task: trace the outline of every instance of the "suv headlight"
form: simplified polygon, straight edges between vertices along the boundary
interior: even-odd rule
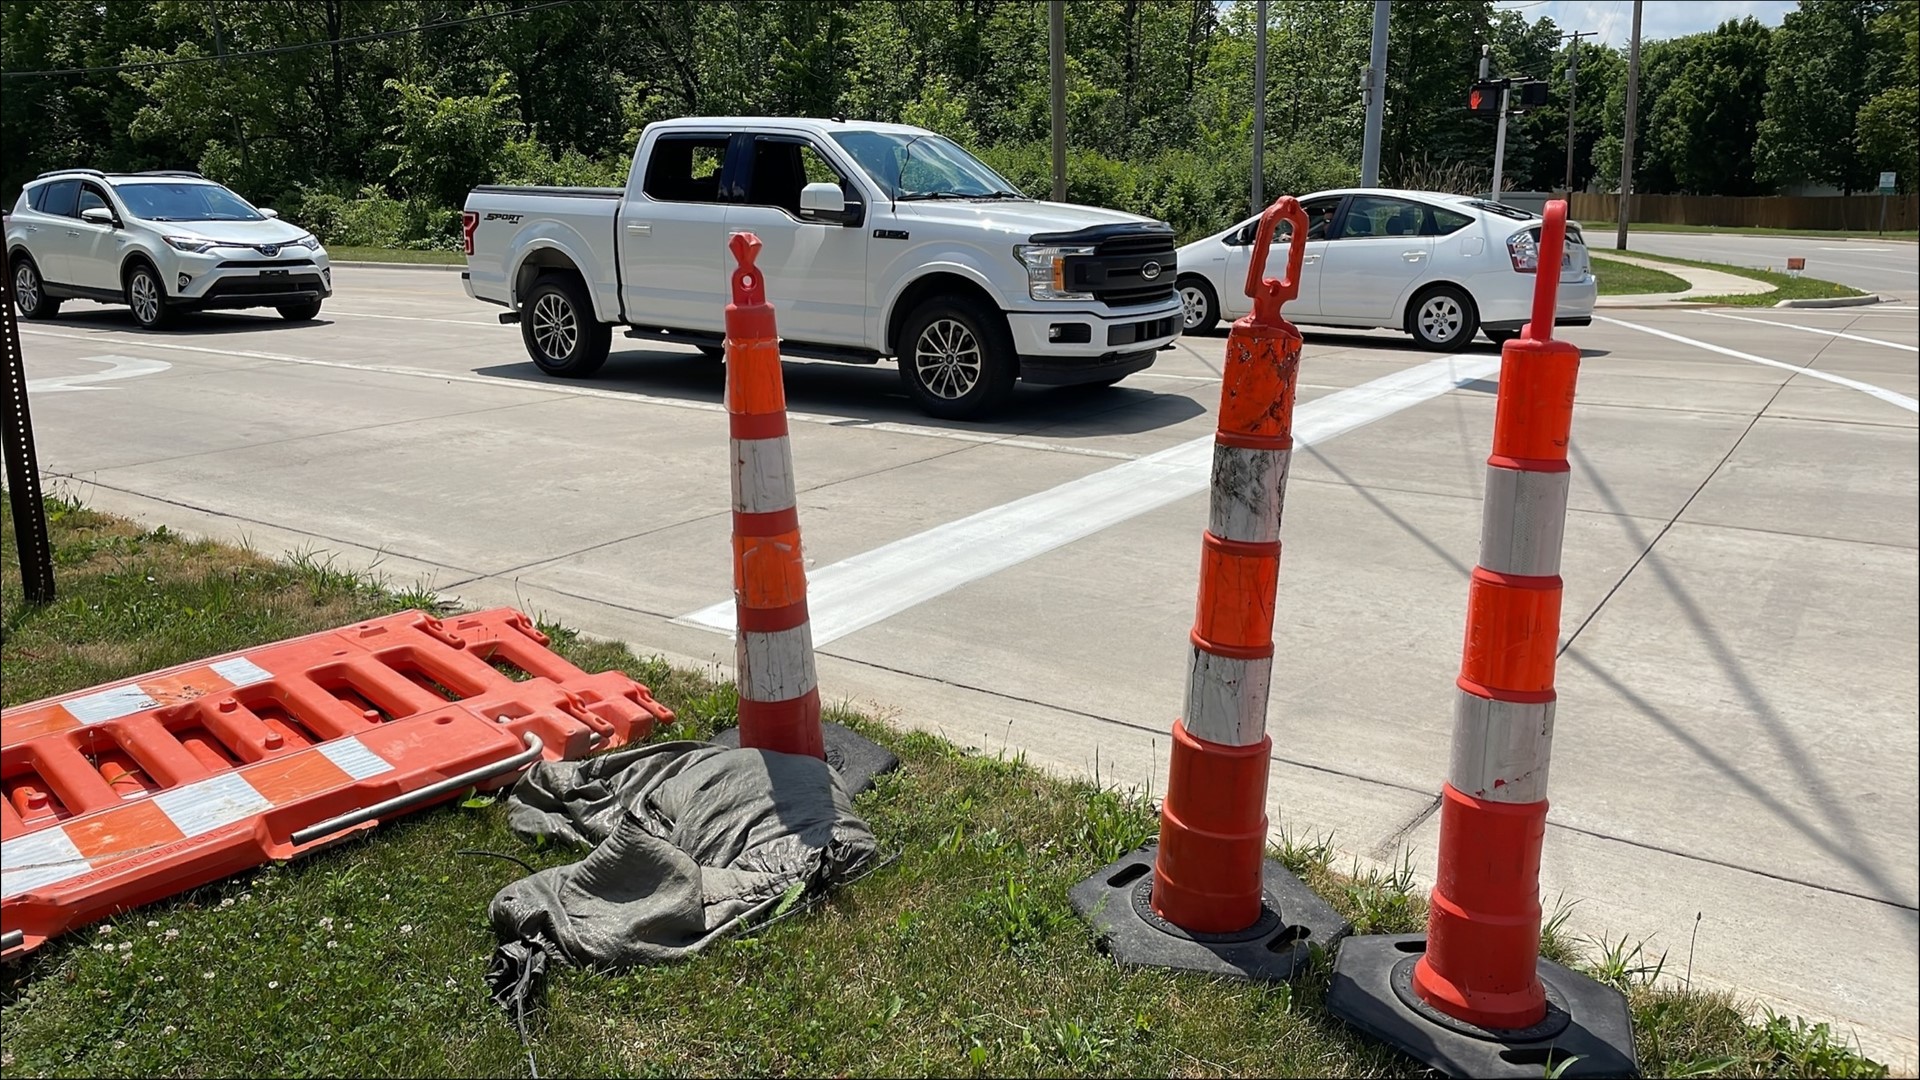
[[[311,234],[307,234],[293,242],[311,251],[316,251],[320,249],[321,244],[315,236]]]
[[[162,239],[169,245],[177,250],[193,253],[203,253],[216,246],[215,242],[196,237],[184,236],[166,236]]]
[[[1072,291],[1066,286],[1065,263],[1069,257],[1093,255],[1095,250],[1092,246],[1063,246],[1024,244],[1015,246],[1014,252],[1028,270],[1030,297],[1036,300],[1092,300],[1092,293]]]

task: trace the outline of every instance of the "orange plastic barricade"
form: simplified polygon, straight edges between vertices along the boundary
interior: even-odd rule
[[[1556,703],[1554,680],[1563,584],[1560,569],[1570,475],[1567,457],[1580,354],[1576,345],[1553,339],[1567,206],[1553,200],[1541,227],[1532,317],[1520,338],[1505,342],[1485,488],[1480,556],[1471,577],[1451,757],[1441,799],[1438,859],[1427,934],[1353,938],[1340,951],[1328,1003],[1335,1015],[1451,1076],[1637,1076],[1631,1014],[1620,992],[1539,957],[1541,910],[1538,880],[1548,805],[1546,795]]]
[[[1198,605],[1192,632],[1185,710],[1173,726],[1169,774],[1158,845],[1135,852],[1075,887],[1069,896],[1077,912],[1095,923],[1116,961],[1248,978],[1290,979],[1315,946],[1330,947],[1349,927],[1331,908],[1279,864],[1265,858],[1268,827],[1265,809],[1271,739],[1266,732],[1281,544],[1280,527],[1292,444],[1291,425],[1302,343],[1298,329],[1280,315],[1282,303],[1297,296],[1307,221],[1295,198],[1283,196],[1261,218],[1246,286],[1255,310],[1231,326],[1214,452],[1209,521],[1203,536]],[[1288,271],[1283,281],[1263,277],[1267,252],[1283,219],[1292,226]]]
[[[311,851],[396,814],[434,803],[470,786],[499,786],[537,759],[573,758],[643,738],[673,717],[644,686],[617,672],[589,675],[547,649],[548,641],[520,611],[500,609],[441,620],[414,610],[5,710],[0,721],[0,956],[14,957],[69,929],[263,863]]]

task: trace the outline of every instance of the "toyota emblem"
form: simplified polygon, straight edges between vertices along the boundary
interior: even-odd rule
[[[1147,280],[1153,280],[1157,278],[1161,272],[1161,266],[1158,262],[1150,261],[1144,264],[1141,269],[1142,277]]]
[[[262,254],[270,257],[274,257],[278,255],[280,249],[280,245],[261,245],[257,248]]]

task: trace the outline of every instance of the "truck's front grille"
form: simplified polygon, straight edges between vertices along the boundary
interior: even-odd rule
[[[1112,238],[1099,243],[1093,256],[1069,259],[1073,280],[1081,290],[1112,306],[1134,306],[1158,302],[1170,298],[1175,290],[1176,250],[1171,236],[1155,233]]]

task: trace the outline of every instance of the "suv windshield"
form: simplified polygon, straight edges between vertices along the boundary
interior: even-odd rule
[[[201,183],[132,183],[116,185],[116,190],[131,216],[151,221],[250,221],[265,220],[263,216],[238,196],[220,185]]]
[[[1012,184],[953,142],[940,135],[866,131],[835,132],[832,137],[892,199],[1026,199]]]

